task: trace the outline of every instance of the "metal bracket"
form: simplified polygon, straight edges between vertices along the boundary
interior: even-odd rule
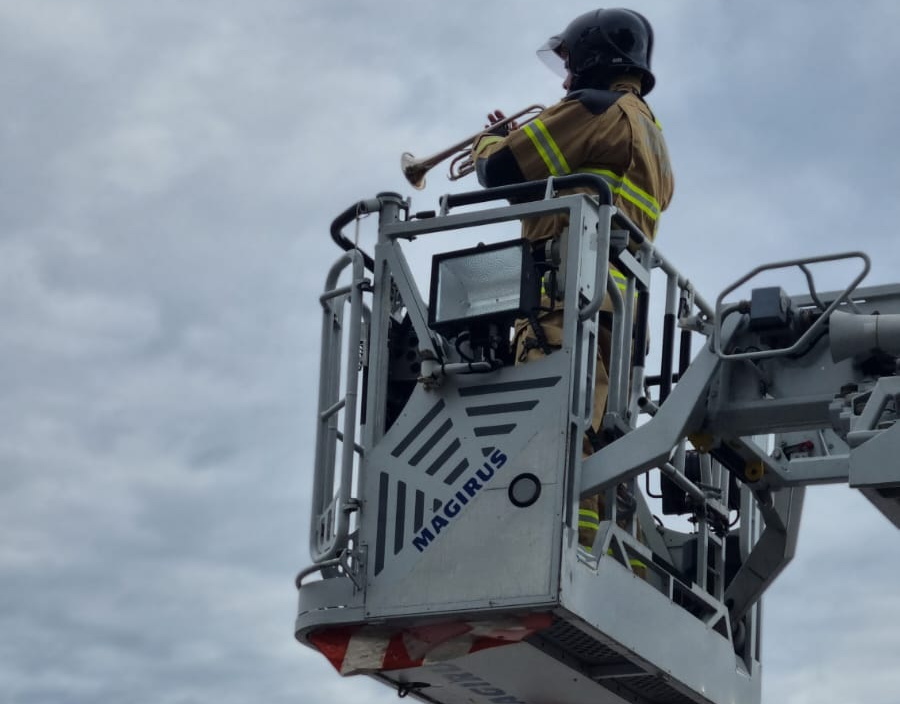
[[[718,357],[725,360],[769,358],[794,354],[806,348],[824,328],[832,312],[843,302],[848,300],[850,295],[869,272],[871,265],[871,259],[864,252],[856,251],[810,258],[789,260],[767,264],[757,267],[725,289],[716,299],[716,325],[713,330],[713,348]],[[723,302],[726,295],[764,271],[794,267],[798,267],[805,273],[810,284],[810,295],[816,297],[811,277],[805,267],[809,264],[843,260],[843,259],[860,258],[863,262],[862,270],[841,294],[837,296],[815,321],[791,346],[784,348],[736,353],[726,353],[722,342],[721,327],[727,315],[726,308],[733,312],[733,306],[724,306]]]
[[[338,557],[327,560],[321,562],[310,566],[300,571],[295,578],[295,586],[299,589],[301,588],[303,579],[310,575],[318,572],[322,572],[330,568],[334,568],[339,567],[343,568],[343,574],[347,576],[352,582],[357,590],[362,590],[362,585],[349,563],[349,551],[345,550],[340,553]]]

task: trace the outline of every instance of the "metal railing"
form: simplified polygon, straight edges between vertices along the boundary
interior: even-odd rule
[[[363,289],[367,282],[364,277],[365,257],[357,250],[351,250],[342,255],[329,271],[324,292],[319,300],[323,308],[320,370],[310,536],[311,558],[317,563],[336,558],[345,548],[350,534],[351,515],[356,508],[356,502],[351,496],[354,467],[354,454],[363,452],[357,441],[358,391],[361,365],[358,350],[351,347],[356,343],[365,344],[364,321],[368,314],[362,301]],[[338,278],[349,265],[352,273],[351,283],[342,287],[337,286]],[[351,349],[343,350],[345,334]],[[337,425],[341,411],[343,415],[342,430]],[[349,303],[349,315],[345,318],[345,308]],[[341,394],[342,371],[345,390]]]

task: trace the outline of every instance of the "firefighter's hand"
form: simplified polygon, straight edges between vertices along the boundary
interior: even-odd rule
[[[503,125],[498,125],[507,118],[501,110],[497,109],[487,115],[489,124],[484,126],[490,130],[492,126],[497,125],[495,134],[499,134],[503,136],[518,128],[518,123],[514,120]]]

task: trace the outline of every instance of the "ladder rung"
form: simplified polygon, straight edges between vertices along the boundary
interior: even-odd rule
[[[325,420],[341,410],[345,406],[346,402],[346,397],[344,397],[330,407],[324,411],[320,412],[320,420]]]
[[[363,447],[358,444],[354,442],[353,445],[355,450],[360,456],[364,456],[364,451]],[[340,431],[336,429],[336,436],[339,441],[344,442],[344,434]]]

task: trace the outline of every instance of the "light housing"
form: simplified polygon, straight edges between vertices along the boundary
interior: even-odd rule
[[[429,327],[450,339],[465,331],[477,335],[491,325],[510,326],[516,319],[536,312],[540,304],[540,277],[536,268],[530,241],[521,238],[513,240],[438,254],[433,257],[429,303]]]

